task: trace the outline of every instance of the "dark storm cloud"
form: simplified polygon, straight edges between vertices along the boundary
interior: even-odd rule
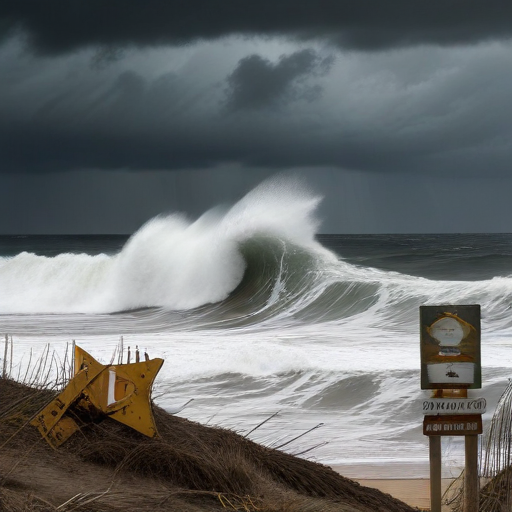
[[[244,2],[237,0],[188,0],[183,2],[154,0],[86,0],[3,0],[0,5],[0,31],[5,35],[17,30],[25,31],[32,48],[41,53],[59,54],[90,46],[122,47],[132,45],[172,45],[238,34],[280,36],[299,38],[321,38],[330,40],[343,47],[370,49],[426,43],[443,44],[457,44],[512,37],[512,3],[504,0],[394,0],[390,2],[379,0],[315,0],[289,1],[261,0],[257,2]]]
[[[138,51],[107,66],[89,65],[93,51],[62,57],[34,57],[23,52],[12,42],[0,49],[0,173],[64,171],[91,168],[141,171],[156,170],[213,169],[226,165],[275,169],[310,166],[389,172],[509,173],[512,155],[510,85],[512,81],[512,57],[509,44],[498,43],[453,49],[425,47],[389,52],[338,54],[334,63],[321,47],[298,50],[287,43],[260,43],[261,56],[254,54],[254,44],[241,41],[231,44],[201,45],[184,50]]]
[[[210,81],[191,81],[170,71],[151,80],[130,69],[114,74],[109,70],[76,73],[59,74],[44,91],[36,80],[27,80],[31,85],[26,90],[17,86],[17,79],[0,85],[0,172],[45,172],[85,168],[122,169],[173,169],[210,167],[228,162],[266,164],[281,152],[277,133],[273,130],[259,130],[260,123],[268,124],[256,111],[231,120],[225,109],[224,85]],[[320,86],[309,81],[325,75],[332,63],[332,57],[322,57],[308,49],[280,57],[275,64],[256,55],[242,61],[226,79],[232,90],[226,104],[232,109],[258,108],[279,103],[283,105],[293,99],[312,99],[319,96]],[[254,114],[257,118],[255,127],[251,126]],[[96,73],[105,78],[96,79]],[[278,114],[270,112],[271,119]]]
[[[314,52],[308,49],[286,56],[282,56],[276,64],[257,55],[252,55],[242,59],[227,80],[229,87],[227,105],[229,110],[259,109],[267,107],[275,107],[292,100],[301,99],[311,100],[318,96],[320,89],[318,85],[311,86],[303,83],[303,79],[313,74],[321,74],[327,72],[332,65],[333,59],[329,57],[322,59]]]

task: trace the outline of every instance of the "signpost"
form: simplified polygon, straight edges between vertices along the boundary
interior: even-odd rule
[[[441,512],[441,436],[465,435],[465,453],[464,512],[478,512],[479,503],[478,457],[478,435],[482,433],[482,418],[481,414],[485,412],[486,402],[484,398],[468,398],[466,390],[481,388],[480,339],[480,305],[446,305],[442,306],[420,306],[421,388],[434,390],[432,398],[423,401],[423,433],[429,437],[431,501],[431,512]]]

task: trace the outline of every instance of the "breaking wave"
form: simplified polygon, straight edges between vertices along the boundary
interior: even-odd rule
[[[297,247],[322,252],[322,247],[313,240],[318,224],[313,214],[320,198],[313,195],[299,183],[289,180],[275,179],[261,185],[252,191],[230,209],[217,208],[209,211],[194,222],[179,214],[156,217],[140,228],[128,241],[118,255],[61,254],[54,257],[40,256],[26,252],[0,260],[0,308],[3,313],[104,313],[140,308],[159,307],[169,310],[187,310],[226,299],[242,280],[248,264],[244,257],[244,246],[262,237],[281,243],[292,243]]]
[[[359,331],[358,327],[377,330],[384,324],[396,331],[410,331],[417,323],[417,307],[422,304],[457,303],[485,303],[484,321],[491,320],[497,329],[512,327],[511,315],[512,277],[500,277],[478,281],[442,281],[350,264],[324,248],[315,238],[319,223],[315,213],[320,199],[297,181],[280,178],[263,183],[230,208],[214,208],[193,222],[180,214],[156,217],[140,228],[127,242],[120,252],[114,255],[60,254],[52,258],[24,252],[15,256],[0,259],[0,309],[3,314],[65,314],[78,313],[105,314],[123,312],[146,330],[153,323],[155,330],[167,324],[181,322],[196,327],[232,327],[275,322],[313,324],[321,322],[340,321],[354,333]]]

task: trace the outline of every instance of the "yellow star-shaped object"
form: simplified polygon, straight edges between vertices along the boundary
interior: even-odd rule
[[[163,359],[156,358],[130,364],[110,365],[102,365],[80,347],[75,346],[75,375],[61,393],[36,415],[31,424],[37,427],[43,436],[52,446],[57,447],[68,439],[79,427],[71,417],[64,415],[67,409],[73,406],[80,400],[80,404],[85,401],[99,411],[149,437],[157,435],[150,401],[152,384],[163,363]]]

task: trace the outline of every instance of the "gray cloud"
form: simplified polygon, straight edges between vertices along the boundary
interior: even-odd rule
[[[242,59],[227,80],[229,86],[227,104],[228,109],[232,110],[255,109],[280,106],[290,101],[300,99],[312,100],[318,97],[320,93],[320,86],[305,83],[305,79],[313,75],[328,73],[333,61],[332,57],[322,58],[309,48],[289,55],[282,55],[276,64],[257,55],[251,55]]]
[[[98,46],[115,48],[134,45],[141,46],[176,45],[199,40],[209,40],[237,34],[252,35],[281,36],[299,39],[324,39],[346,48],[372,49],[398,47],[420,44],[463,44],[494,39],[510,38],[512,34],[512,3],[501,0],[451,0],[395,0],[391,3],[374,0],[303,0],[299,3],[286,0],[278,2],[266,0],[255,2],[196,0],[180,2],[153,0],[108,0],[89,0],[85,2],[76,0],[3,0],[0,6],[0,26],[5,37],[17,30],[24,32],[31,47],[38,53],[56,54],[68,52],[85,47]]]

